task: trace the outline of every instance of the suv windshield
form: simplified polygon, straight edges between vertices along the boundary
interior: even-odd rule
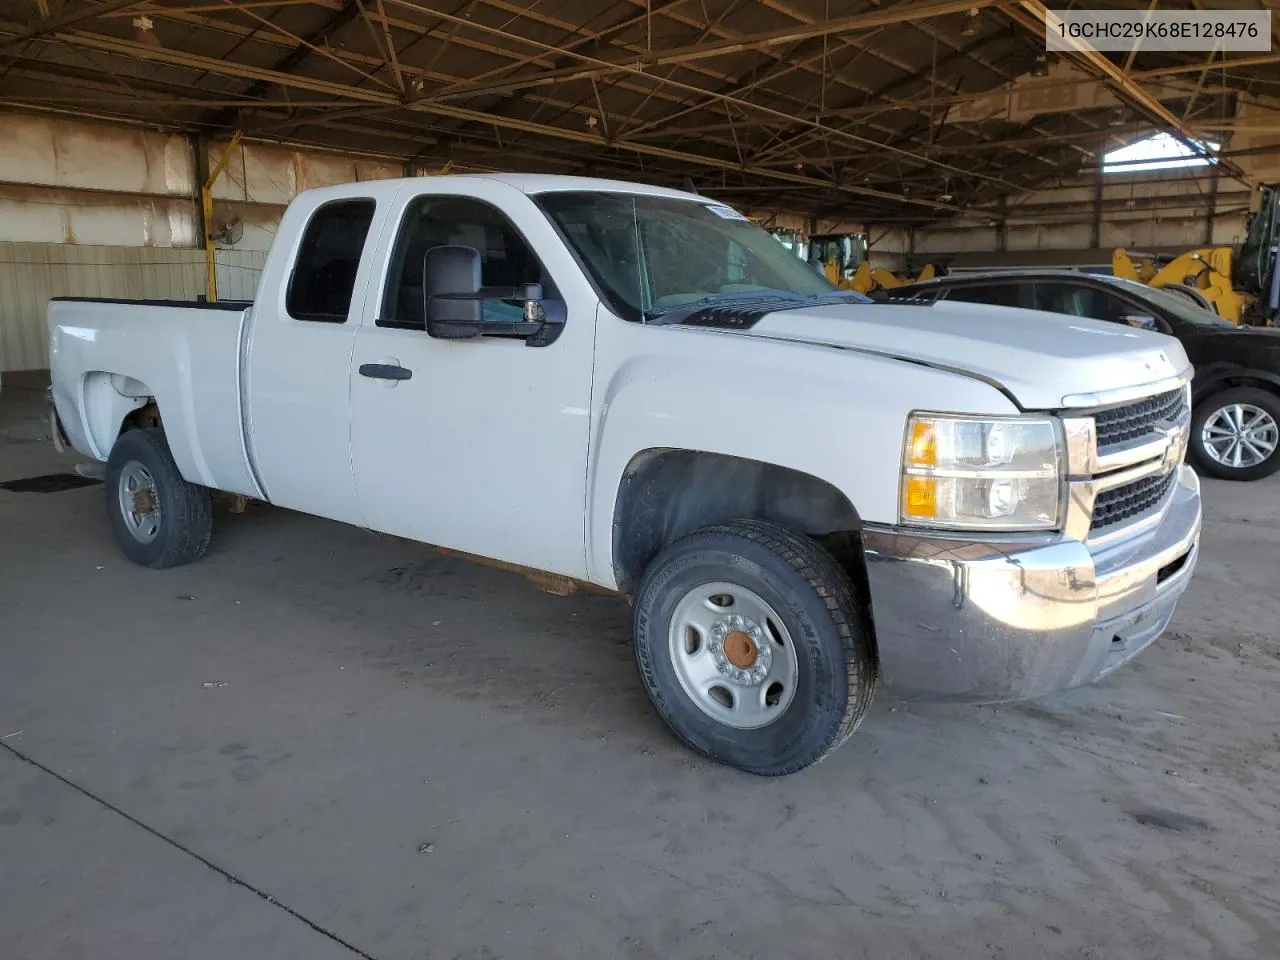
[[[839,295],[843,293],[783,246],[778,240],[731,208],[716,203],[640,194],[589,192],[551,192],[536,198],[579,258],[614,311],[628,320],[654,320],[669,311],[710,300],[744,297],[795,300]]]
[[[1235,325],[1216,314],[1193,303],[1182,295],[1172,293],[1137,282],[1120,278],[1106,278],[1111,282],[1123,287],[1129,293],[1160,307],[1166,312],[1187,323],[1202,326],[1215,326],[1230,327]]]

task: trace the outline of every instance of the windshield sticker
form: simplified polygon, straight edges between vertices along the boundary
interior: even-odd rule
[[[747,221],[748,218],[731,207],[720,205],[705,205],[707,209],[723,219]]]

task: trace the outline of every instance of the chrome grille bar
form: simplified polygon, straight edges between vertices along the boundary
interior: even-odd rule
[[[1128,534],[1159,519],[1172,496],[1176,471],[1185,458],[1191,413],[1189,380],[1170,390],[1063,419],[1068,463],[1067,502],[1065,532],[1074,539],[1093,544]]]

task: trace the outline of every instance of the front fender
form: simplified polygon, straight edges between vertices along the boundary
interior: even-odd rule
[[[632,458],[646,450],[671,449],[720,454],[782,467],[813,476],[837,488],[866,522],[897,522],[899,468],[907,415],[915,409],[982,414],[1016,414],[1014,405],[992,386],[953,372],[827,346],[764,341],[728,332],[679,327],[648,327],[604,317],[599,341],[593,401],[593,439],[588,488],[588,563],[593,580],[615,587],[612,532],[619,485]]]

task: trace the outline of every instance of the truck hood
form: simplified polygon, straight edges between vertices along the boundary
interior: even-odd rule
[[[1187,357],[1178,341],[1165,335],[1105,322],[1032,310],[944,301],[930,304],[890,303],[831,304],[769,313],[744,332],[753,336],[810,343],[877,354],[964,373],[999,385],[1026,410],[1046,410],[1097,403],[1082,396],[1151,383],[1190,372]]]

